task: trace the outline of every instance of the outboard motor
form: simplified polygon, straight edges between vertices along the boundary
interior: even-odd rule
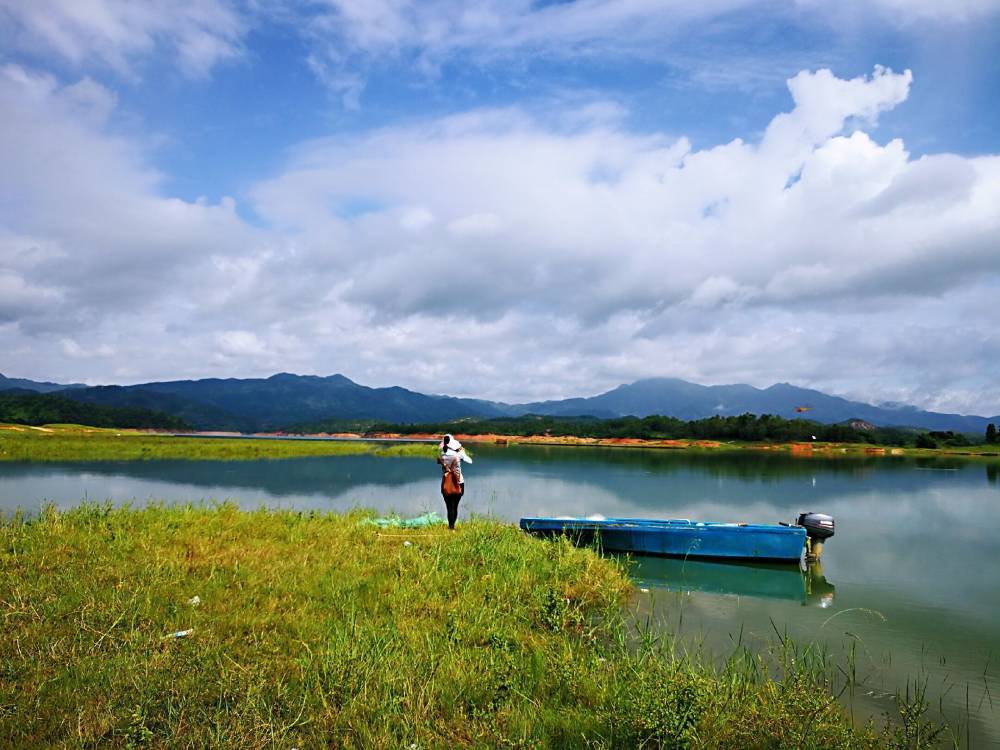
[[[819,560],[821,556],[824,542],[835,534],[835,525],[833,517],[826,514],[812,512],[800,513],[796,523],[806,529],[808,541],[808,556],[814,560]]]

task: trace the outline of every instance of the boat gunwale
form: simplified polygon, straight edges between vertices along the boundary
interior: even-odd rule
[[[806,537],[806,528],[799,526],[788,526],[764,524],[738,524],[718,522],[695,522],[678,519],[587,519],[532,517],[521,517],[519,524],[522,529],[529,530],[528,526],[536,528],[545,527],[567,530],[595,530],[607,529],[665,531],[689,531],[696,532],[709,531],[714,533],[733,532],[751,532],[761,534],[791,535]]]

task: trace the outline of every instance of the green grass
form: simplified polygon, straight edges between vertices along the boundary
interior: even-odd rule
[[[624,607],[631,587],[620,564],[561,541],[540,541],[492,520],[473,520],[452,533],[443,528],[385,532],[357,523],[361,515],[240,511],[233,506],[122,508],[87,505],[62,513],[49,508],[36,517],[7,519],[0,528],[0,747],[444,748],[905,747],[912,736],[852,727],[834,698],[822,670],[806,658],[786,658],[776,680],[773,665],[748,654],[719,670],[672,656],[669,645],[634,627]],[[925,727],[919,705],[911,711],[907,726]],[[194,628],[188,638],[168,638],[168,633]],[[197,594],[201,606],[186,603]]]
[[[73,425],[48,425],[41,429],[18,425],[0,425],[0,461],[133,460],[180,459],[197,460],[243,460],[276,459],[311,456],[358,455],[433,457],[436,453],[436,446],[429,444],[407,443],[377,443],[358,441],[314,441],[259,439],[182,438],[125,430],[90,428]]]

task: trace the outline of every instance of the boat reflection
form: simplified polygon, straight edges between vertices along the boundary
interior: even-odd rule
[[[809,564],[804,574],[806,586],[806,604],[813,604],[822,608],[830,607],[834,603],[835,586],[827,580],[823,572],[821,561]]]
[[[812,563],[804,570],[793,566],[763,563],[732,563],[687,559],[645,556],[627,558],[631,576],[638,587],[679,592],[701,592],[737,596],[746,596],[797,601],[806,606],[830,607],[834,600],[835,586],[826,579],[820,563]]]

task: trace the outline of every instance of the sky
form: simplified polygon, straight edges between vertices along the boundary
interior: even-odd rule
[[[903,402],[934,410],[996,415],[1000,407],[1000,0],[699,0],[187,0],[0,0],[0,372],[11,377],[98,384],[191,378],[343,373],[361,384],[514,401],[589,395],[641,378],[667,375],[706,384],[787,382],[873,403]]]

